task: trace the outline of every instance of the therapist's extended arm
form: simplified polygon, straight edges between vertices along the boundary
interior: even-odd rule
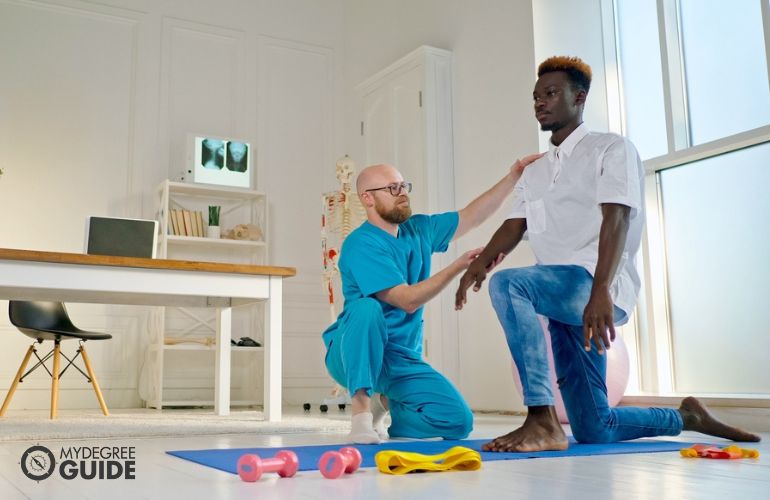
[[[402,284],[381,291],[376,294],[378,299],[405,311],[411,315],[431,299],[440,293],[451,281],[455,277],[470,265],[482,251],[483,246],[466,252],[439,272],[424,280],[413,285]]]
[[[539,153],[527,156],[515,162],[511,167],[509,173],[489,189],[473,200],[464,208],[459,211],[459,220],[458,227],[452,240],[459,238],[485,221],[496,211],[500,208],[503,202],[512,192],[514,187],[520,178],[525,168],[538,159],[546,153]]]
[[[467,291],[472,285],[475,292],[479,291],[489,271],[503,260],[520,242],[527,228],[526,219],[522,218],[513,218],[505,221],[493,235],[489,242],[479,256],[469,267],[460,280],[455,299],[455,310],[461,310],[467,301]]]

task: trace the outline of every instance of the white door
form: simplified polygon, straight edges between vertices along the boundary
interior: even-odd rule
[[[402,173],[406,181],[413,183],[412,206],[414,213],[424,213],[427,209],[427,187],[425,183],[425,155],[424,122],[421,104],[423,67],[417,66],[384,82],[382,86],[364,96],[363,134],[365,143],[365,165],[389,163],[397,167]]]
[[[365,150],[364,164],[391,163],[399,169],[406,180],[414,184],[411,196],[413,212],[433,214],[455,209],[454,200],[451,106],[451,53],[429,47],[421,47],[362,83],[357,88],[363,98],[362,132]],[[424,316],[424,353],[427,360],[451,379],[457,381],[459,362],[457,331],[457,317],[454,310],[453,291],[448,289],[426,305]],[[447,253],[434,255],[432,262],[433,273],[441,269],[454,258],[455,252],[453,244]]]

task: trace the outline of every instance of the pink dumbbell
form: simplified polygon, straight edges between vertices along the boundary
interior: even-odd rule
[[[329,479],[337,479],[345,473],[349,474],[355,472],[359,467],[362,461],[362,456],[358,449],[353,447],[344,447],[337,451],[328,451],[322,455],[318,463],[319,469],[323,476]]]
[[[290,477],[294,476],[298,469],[299,465],[298,457],[294,452],[287,450],[281,450],[272,458],[261,459],[257,454],[246,454],[241,456],[238,461],[237,466],[238,474],[243,481],[250,482],[254,482],[258,481],[264,472],[277,472],[280,477]]]

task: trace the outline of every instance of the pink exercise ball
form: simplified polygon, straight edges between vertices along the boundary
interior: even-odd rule
[[[629,376],[629,355],[621,334],[617,334],[615,340],[607,351],[607,366],[606,381],[609,406],[614,408],[620,401],[628,384]],[[547,319],[539,316],[546,342],[551,383],[555,398],[555,407],[560,423],[568,423],[567,413],[557,384],[550,336]],[[519,393],[523,396],[522,384],[514,361],[512,367],[514,383]]]

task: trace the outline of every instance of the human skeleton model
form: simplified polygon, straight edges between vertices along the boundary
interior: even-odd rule
[[[323,258],[323,277],[324,287],[327,292],[330,308],[330,319],[332,323],[336,318],[336,312],[334,290],[339,278],[338,264],[340,249],[345,238],[366,219],[366,213],[351,183],[355,168],[354,162],[346,155],[336,162],[336,176],[340,184],[340,190],[326,193],[322,196],[321,238]]]
[[[366,219],[366,214],[351,183],[355,170],[355,163],[346,155],[337,161],[335,170],[337,179],[340,184],[340,190],[322,194],[321,239],[323,258],[323,284],[328,296],[330,311],[330,321],[336,321],[335,295],[334,291],[335,285],[339,285],[339,272],[338,263],[341,247],[346,237]],[[322,411],[326,405],[335,403],[343,405],[350,402],[345,390],[335,384],[335,388],[331,392],[331,397],[324,399],[322,407]]]

